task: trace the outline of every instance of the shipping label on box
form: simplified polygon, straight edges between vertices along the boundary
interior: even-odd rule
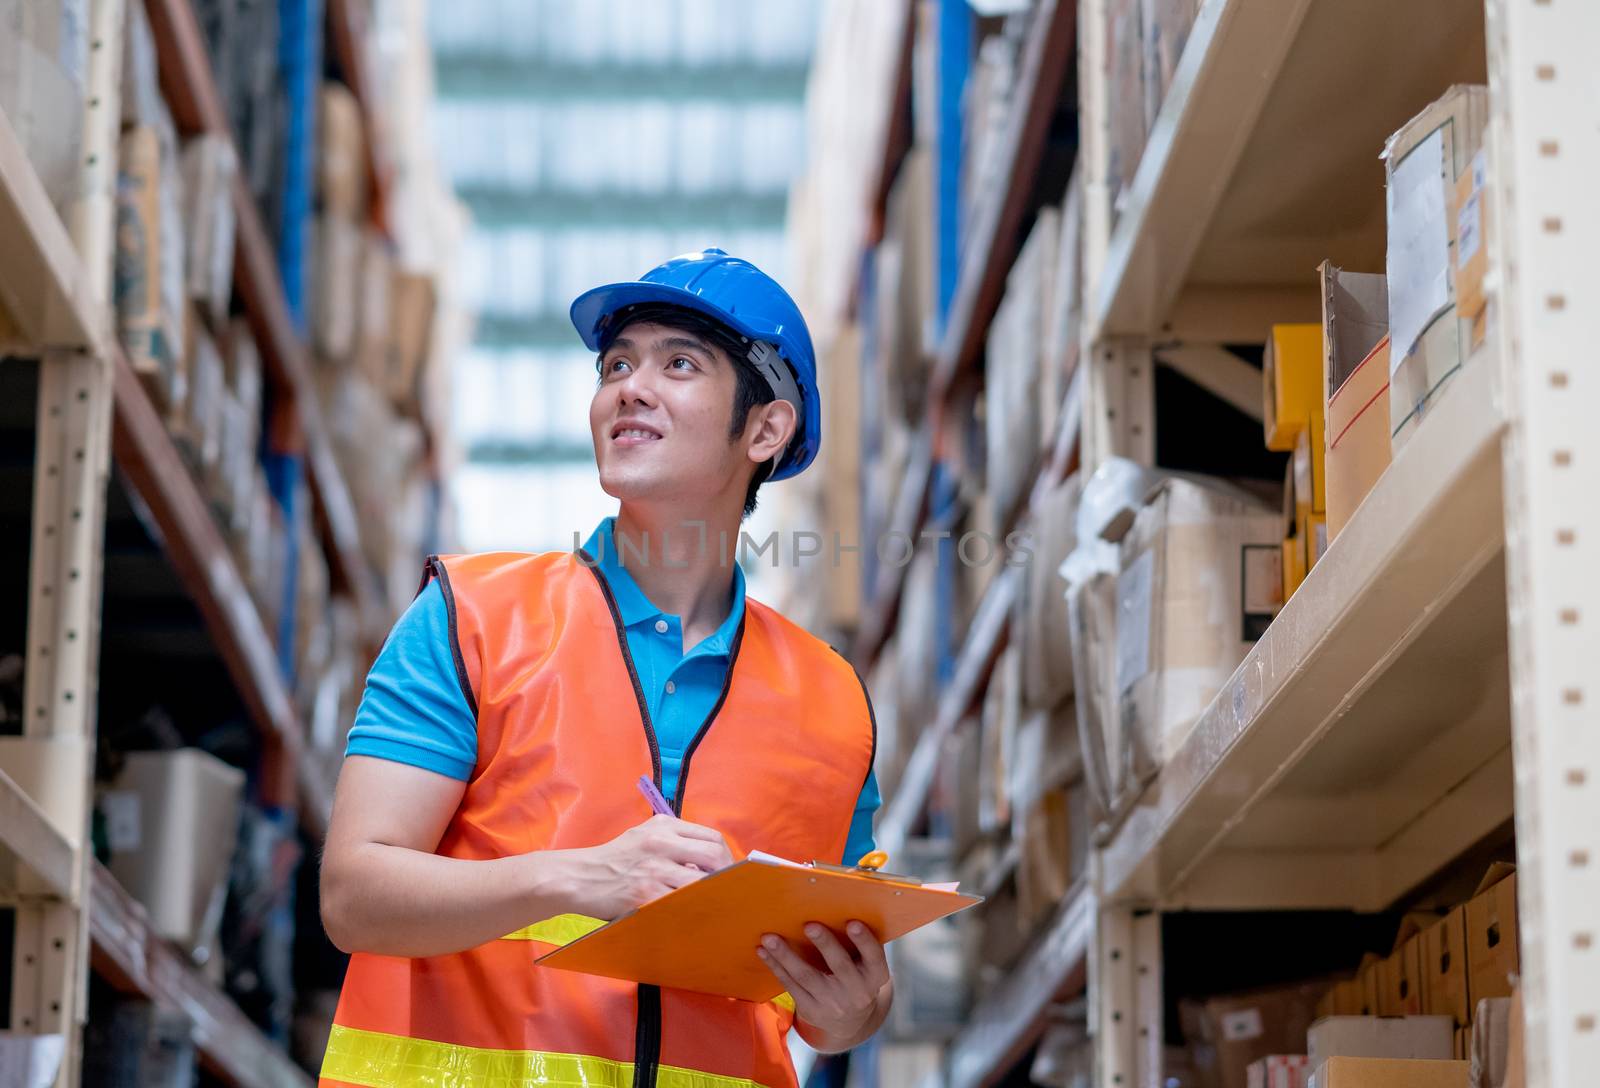
[[[1248,1068],[1247,1088],[1305,1088],[1311,1072],[1307,1055],[1298,1054],[1294,1055],[1271,1055],[1253,1062]]]
[[[1431,401],[1467,359],[1474,320],[1463,316],[1456,305],[1455,258],[1457,219],[1452,213],[1457,182],[1481,146],[1487,118],[1487,88],[1463,85],[1452,88],[1391,137],[1384,150],[1388,233],[1387,268],[1391,341],[1390,364],[1391,443],[1397,449],[1406,442]]]

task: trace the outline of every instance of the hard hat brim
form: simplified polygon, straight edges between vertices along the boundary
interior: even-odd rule
[[[600,351],[601,335],[606,319],[626,307],[647,303],[675,305],[698,312],[722,323],[742,335],[756,340],[773,336],[776,330],[753,327],[733,314],[706,300],[695,292],[674,286],[640,281],[631,281],[604,285],[585,292],[575,299],[570,309],[570,317],[585,346],[592,351]]]

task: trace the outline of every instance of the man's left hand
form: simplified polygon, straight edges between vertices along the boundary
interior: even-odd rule
[[[880,1026],[887,1012],[890,995],[890,974],[883,946],[864,923],[852,920],[845,929],[854,952],[826,927],[814,922],[806,925],[806,936],[821,955],[827,969],[814,968],[791,944],[774,934],[766,934],[757,954],[794,999],[796,1015],[802,1026],[802,1035],[816,1050],[846,1050],[864,1041]]]

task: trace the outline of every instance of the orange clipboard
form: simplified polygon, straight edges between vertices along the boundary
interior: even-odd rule
[[[802,930],[812,920],[829,926],[848,949],[851,945],[844,928],[851,919],[863,921],[883,943],[982,901],[977,897],[864,871],[748,858],[652,901],[536,961],[542,966],[761,1002],[778,996],[784,988],[755,954],[763,934],[776,932],[820,968],[824,964]]]

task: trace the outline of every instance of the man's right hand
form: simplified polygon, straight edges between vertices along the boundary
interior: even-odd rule
[[[733,859],[723,836],[713,829],[665,815],[656,815],[600,846],[586,849],[559,851],[563,890],[578,912],[608,921],[732,863]]]

